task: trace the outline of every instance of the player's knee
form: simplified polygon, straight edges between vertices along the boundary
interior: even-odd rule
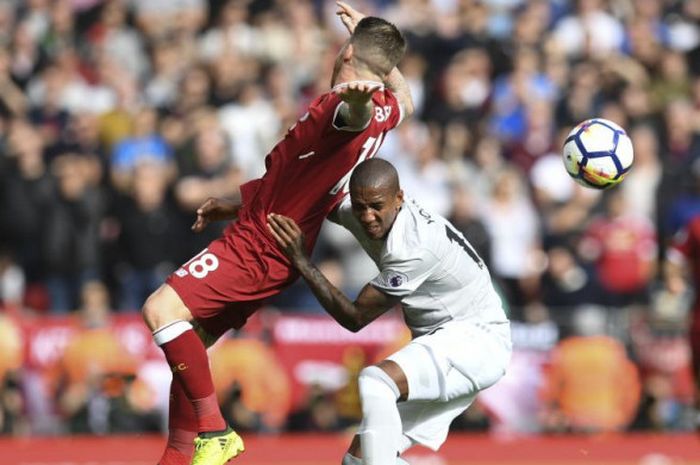
[[[368,366],[361,370],[358,381],[361,399],[365,399],[369,397],[382,397],[395,402],[399,397],[399,389],[395,381],[383,370],[376,366]]]
[[[172,288],[164,285],[152,293],[148,298],[142,307],[142,317],[152,331],[177,320],[191,321],[192,315]]]
[[[159,305],[159,300],[158,291],[156,291],[150,295],[144,303],[141,310],[142,317],[151,330],[156,330],[159,326],[160,314],[160,309],[162,309],[162,305]]]

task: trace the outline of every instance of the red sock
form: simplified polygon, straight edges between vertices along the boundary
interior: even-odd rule
[[[180,383],[187,397],[192,403],[196,415],[198,432],[217,431],[226,429],[226,424],[221,414],[215,394],[205,347],[193,330],[189,329],[172,340],[161,345],[167,360],[173,371],[173,375]]]
[[[164,452],[158,464],[159,465],[190,465],[191,461],[191,455],[185,455],[173,448],[167,447]]]
[[[194,444],[194,439],[197,434],[197,419],[192,404],[187,397],[181,385],[177,378],[173,378],[170,387],[170,393],[168,427],[169,432],[168,439],[164,453],[159,461],[159,465],[189,465],[193,454]]]

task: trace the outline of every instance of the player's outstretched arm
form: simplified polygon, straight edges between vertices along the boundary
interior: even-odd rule
[[[280,247],[300,273],[326,311],[342,326],[351,331],[356,332],[398,304],[400,299],[380,292],[369,284],[365,285],[357,299],[353,302],[334,286],[326,278],[310,261],[303,248],[303,235],[297,224],[291,218],[271,213],[268,217],[268,228]]]
[[[414,112],[414,106],[410,92],[410,89],[406,81],[398,67],[394,67],[392,71],[387,76],[384,81],[386,85],[396,96],[403,110],[404,118],[411,116]]]
[[[213,222],[227,220],[232,220],[236,218],[241,205],[239,201],[233,200],[222,199],[210,197],[196,211],[197,217],[191,228],[194,232],[198,233],[204,230],[209,223]]]

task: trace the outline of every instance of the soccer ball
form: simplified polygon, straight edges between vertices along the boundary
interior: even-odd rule
[[[606,189],[620,183],[633,164],[633,146],[624,129],[609,120],[597,118],[584,121],[578,125],[568,134],[563,147],[563,160],[567,173],[578,183],[589,188],[600,189]]]

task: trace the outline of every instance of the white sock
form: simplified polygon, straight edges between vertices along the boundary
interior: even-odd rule
[[[362,404],[363,420],[359,431],[364,465],[385,465],[395,463],[399,446],[399,440],[402,433],[402,425],[396,402],[399,397],[399,390],[394,381],[382,370],[374,365],[361,370],[359,381],[359,387]]]
[[[188,330],[193,330],[193,326],[189,322],[182,320],[176,320],[157,329],[153,333],[153,339],[156,345],[160,346],[175,339]]]

